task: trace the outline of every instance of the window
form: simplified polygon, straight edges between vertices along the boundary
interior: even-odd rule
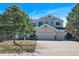
[[[60,25],[60,22],[56,22],[56,25]]]
[[[43,22],[39,22],[39,26],[43,25]]]
[[[53,24],[53,22],[50,23]]]
[[[48,23],[47,21],[46,24]]]
[[[37,26],[36,25],[36,23],[33,23],[33,27]]]

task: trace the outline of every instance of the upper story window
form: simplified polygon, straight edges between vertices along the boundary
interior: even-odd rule
[[[43,22],[39,22],[39,26],[43,25]]]
[[[48,22],[45,23],[48,24]]]
[[[36,25],[36,23],[33,23],[33,27],[37,26]]]
[[[56,22],[56,25],[60,25],[60,22]]]
[[[53,24],[53,22],[50,23]]]

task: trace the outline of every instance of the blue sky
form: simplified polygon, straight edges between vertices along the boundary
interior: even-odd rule
[[[39,18],[48,14],[52,14],[52,15],[60,18],[64,20],[66,24],[66,18],[65,18],[71,10],[75,5],[74,3],[20,3],[16,5],[20,6],[25,12],[27,12],[31,18],[36,18],[34,19]],[[0,3],[0,13],[4,12],[5,8],[12,5],[12,3]],[[64,23],[64,25],[65,25],[65,24]]]

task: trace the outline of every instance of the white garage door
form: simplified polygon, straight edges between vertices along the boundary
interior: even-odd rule
[[[58,34],[56,36],[57,40],[64,40],[65,34],[64,32],[58,32]]]
[[[41,39],[47,39],[52,40],[50,39],[55,40],[55,36],[54,33],[49,33],[45,32],[41,32],[37,34],[38,37],[36,38]]]

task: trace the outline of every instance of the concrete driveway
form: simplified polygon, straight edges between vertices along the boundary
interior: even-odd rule
[[[36,52],[35,51],[34,55],[39,56],[79,56],[79,42],[73,41],[37,41],[37,45]]]

